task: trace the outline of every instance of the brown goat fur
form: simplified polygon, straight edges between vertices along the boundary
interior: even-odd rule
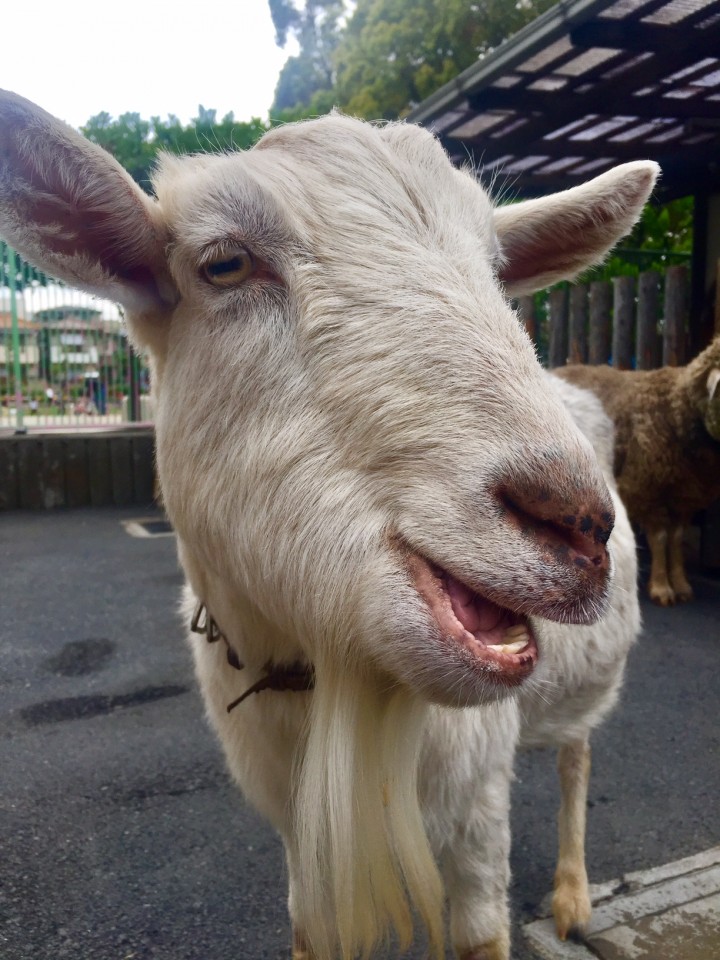
[[[706,508],[720,496],[720,335],[711,344],[685,367],[665,367],[650,371],[620,371],[607,366],[570,366],[553,371],[570,382],[593,391],[600,399],[615,425],[614,467],[620,494],[632,520],[647,535],[652,561],[649,588],[650,598],[663,606],[692,599],[692,590],[685,574],[682,547],[683,532],[696,512]]]

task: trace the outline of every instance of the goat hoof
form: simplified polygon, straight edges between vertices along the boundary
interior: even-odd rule
[[[676,595],[674,590],[669,586],[658,586],[650,585],[648,590],[650,598],[653,602],[661,606],[665,607],[674,605],[676,601]]]
[[[459,960],[509,960],[510,953],[508,939],[504,937],[500,937],[486,943],[486,944],[457,951]]]
[[[574,881],[557,886],[553,895],[552,908],[557,933],[560,940],[577,939],[586,928],[590,920],[592,909],[587,884],[579,881]]]
[[[685,603],[693,600],[694,596],[692,588],[689,584],[685,587],[675,589],[675,601],[678,603]]]

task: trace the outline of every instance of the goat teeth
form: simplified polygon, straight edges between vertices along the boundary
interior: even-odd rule
[[[526,625],[520,624],[516,624],[516,625],[509,627],[505,630],[504,637],[509,640],[519,639],[528,636]]]
[[[517,654],[527,647],[529,640],[526,634],[524,639],[521,639],[511,643],[505,644],[488,645],[487,648],[503,654]]]

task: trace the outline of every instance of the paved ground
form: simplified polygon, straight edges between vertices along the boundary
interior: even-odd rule
[[[0,515],[0,952],[1,960],[147,960],[277,960],[288,957],[284,872],[280,847],[272,832],[243,804],[225,774],[219,751],[205,724],[175,608],[180,582],[172,539],[135,539],[119,523],[138,514],[135,510],[108,510]],[[698,601],[678,611],[645,606],[646,633],[631,658],[622,705],[596,739],[589,816],[588,859],[592,880],[601,883],[703,852],[719,843],[720,749],[716,714],[720,684],[720,579],[695,578]],[[514,960],[538,960],[521,932],[552,883],[556,794],[553,756],[541,753],[520,757],[514,795],[513,907],[515,922]],[[720,943],[715,950],[692,960],[718,960]],[[652,960],[676,960],[675,954],[658,953]]]

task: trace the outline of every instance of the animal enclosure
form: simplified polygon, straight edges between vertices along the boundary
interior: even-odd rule
[[[570,363],[611,364],[620,369],[654,369],[663,365],[678,366],[688,361],[689,271],[685,265],[669,266],[664,274],[654,271],[641,272],[637,277],[623,276],[604,281],[559,286],[533,297],[523,297],[517,303],[529,333],[549,367],[554,368]]]

